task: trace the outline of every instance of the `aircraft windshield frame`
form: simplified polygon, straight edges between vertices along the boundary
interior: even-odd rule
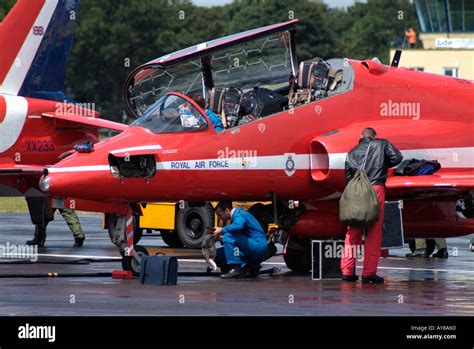
[[[158,66],[154,67],[148,67],[137,74],[135,79],[140,79],[139,87],[134,95],[131,94],[129,100],[134,105],[135,113],[140,117],[160,99],[164,95],[169,92],[176,92],[191,96],[194,93],[202,93],[202,70],[201,65],[196,59],[166,68]]]
[[[191,132],[201,131],[207,129],[208,123],[205,116],[188,100],[179,94],[171,93],[166,93],[159,98],[155,103],[151,105],[143,115],[132,123],[130,126],[138,126],[147,129],[156,134]]]
[[[197,93],[207,97],[212,87],[226,87],[235,86],[244,91],[248,90],[256,86],[274,89],[287,85],[291,74],[296,75],[296,56],[293,40],[294,32],[288,28],[284,29],[263,34],[243,40],[225,44],[210,51],[205,51],[200,55],[192,55],[186,58],[170,63],[157,63],[161,60],[156,60],[140,67],[130,74],[125,85],[125,97],[128,111],[135,117],[139,117],[145,114],[161,96],[168,92],[176,92],[185,94],[191,97]],[[185,48],[182,52],[187,52]]]

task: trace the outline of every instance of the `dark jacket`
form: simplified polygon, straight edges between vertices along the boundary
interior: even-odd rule
[[[389,141],[382,139],[361,138],[358,145],[355,147],[348,153],[345,164],[345,168],[346,182],[350,181],[361,166],[369,144],[371,144],[366,163],[364,168],[372,185],[385,185],[387,177],[388,168],[398,165],[402,161],[403,157],[399,150],[396,149]]]

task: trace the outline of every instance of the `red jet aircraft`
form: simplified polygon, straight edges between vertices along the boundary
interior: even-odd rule
[[[75,144],[98,142],[98,128],[105,128],[121,131],[125,129],[126,125],[99,119],[92,105],[77,104],[63,93],[65,75],[74,32],[78,0],[19,0],[0,25],[0,196],[46,197],[38,188],[38,181],[45,167],[52,165],[59,161],[60,155],[72,150]],[[45,220],[43,203],[48,201],[40,199],[28,201],[32,220]]]
[[[45,193],[60,198],[75,197],[95,201],[103,201],[138,208],[136,204],[159,201],[180,201],[198,202],[223,199],[255,201],[273,200],[279,223],[290,236],[284,259],[292,270],[306,270],[310,267],[307,253],[310,239],[342,238],[346,229],[338,218],[338,200],[345,186],[344,163],[348,151],[356,145],[363,127],[374,127],[379,137],[389,139],[406,158],[438,160],[442,167],[436,174],[411,177],[394,175],[391,169],[387,183],[388,200],[404,200],[403,219],[405,237],[451,237],[474,233],[474,219],[458,214],[456,202],[468,202],[474,186],[474,108],[474,82],[399,68],[395,59],[391,66],[382,65],[377,59],[360,61],[345,59],[315,60],[297,65],[295,35],[297,19],[207,42],[158,58],[135,69],[126,80],[124,94],[129,113],[139,118],[123,133],[99,143],[91,154],[75,154],[51,167],[41,180],[40,186]],[[218,133],[205,111],[190,98],[197,93],[203,95],[227,127]],[[117,235],[122,251],[134,255],[129,212]],[[281,202],[288,204],[289,200],[298,200],[300,209],[288,210]]]

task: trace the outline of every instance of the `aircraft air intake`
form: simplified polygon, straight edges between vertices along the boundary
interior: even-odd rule
[[[109,153],[108,159],[111,170],[111,175],[117,178],[150,178],[154,176],[156,171],[156,161],[155,156],[151,154],[141,155],[126,155],[122,157],[116,156]]]
[[[336,190],[341,190],[341,183],[344,183],[344,175],[343,166],[345,158],[345,153],[341,153],[335,150],[331,142],[317,138],[311,141],[310,148],[311,157],[310,158],[311,176],[314,181]]]

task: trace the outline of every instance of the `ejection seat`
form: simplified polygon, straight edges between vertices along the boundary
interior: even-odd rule
[[[294,107],[327,97],[329,91],[335,90],[342,80],[342,70],[333,69],[328,63],[319,58],[316,58],[312,60],[301,62],[300,64],[296,81],[292,78],[290,85],[290,89],[288,97],[290,105]]]
[[[224,88],[219,88],[213,87],[211,90],[210,94],[209,105],[210,109],[217,115],[221,117],[222,122],[225,129],[228,128],[227,121],[222,107],[223,105],[223,99],[224,93],[226,89]]]
[[[224,128],[231,128],[238,125],[240,118],[240,103],[242,95],[242,91],[234,86],[227,88],[219,88],[213,87],[210,93],[210,100],[209,104],[211,109],[215,114],[220,116],[223,122]]]

